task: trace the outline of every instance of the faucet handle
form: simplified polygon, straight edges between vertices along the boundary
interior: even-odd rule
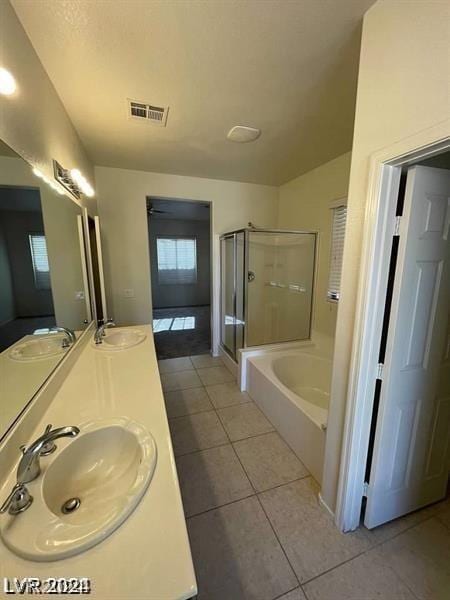
[[[56,443],[55,445],[54,441],[49,441],[43,445],[41,450],[40,453],[41,456],[46,456],[52,454],[57,448]],[[45,435],[49,434],[52,429],[52,424],[48,424],[45,429],[44,434]]]
[[[8,511],[10,515],[15,515],[26,510],[30,506],[33,501],[33,498],[24,484],[20,483],[16,483],[12,490],[0,508],[0,515]]]

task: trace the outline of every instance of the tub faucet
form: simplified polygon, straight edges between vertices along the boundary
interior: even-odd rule
[[[65,333],[67,337],[63,342],[63,347],[66,348],[71,345],[75,343],[76,339],[76,337],[74,331],[68,328],[55,326],[50,329],[50,332],[60,332]]]
[[[27,448],[24,446],[20,446],[23,454],[17,470],[17,482],[9,495],[0,508],[0,513],[4,513],[8,511],[11,515],[15,515],[26,510],[31,505],[33,498],[30,494],[25,484],[30,482],[37,478],[41,472],[40,465],[40,457],[50,454],[56,450],[55,440],[64,437],[75,437],[80,431],[78,427],[70,426],[52,429],[52,425],[48,424],[46,428],[44,434],[40,437]]]
[[[102,338],[105,334],[105,329],[116,326],[115,322],[111,319],[108,319],[107,321],[100,325],[98,327],[95,333],[94,338],[95,344],[101,344],[102,342]]]

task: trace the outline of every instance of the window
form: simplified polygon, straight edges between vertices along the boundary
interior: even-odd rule
[[[196,238],[169,238],[157,237],[157,254],[158,280],[160,284],[195,284],[197,281],[197,263],[196,242]]]
[[[332,209],[333,213],[332,238],[331,245],[331,256],[329,278],[327,296],[329,300],[338,301],[340,296],[340,285],[342,268],[345,231],[347,211],[347,207],[342,205]]]
[[[35,285],[36,289],[43,290],[51,290],[50,278],[50,274],[46,241],[44,234],[29,234],[29,239],[34,276]]]

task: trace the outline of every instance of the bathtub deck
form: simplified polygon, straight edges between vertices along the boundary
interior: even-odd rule
[[[166,388],[165,395],[199,590],[198,600],[243,600],[253,598],[260,600],[344,600],[376,597],[380,600],[413,599],[410,588],[423,598],[444,597],[446,588],[450,583],[447,568],[450,544],[450,500],[418,512],[371,531],[362,528],[353,534],[341,535],[317,500],[318,485],[246,394],[239,391],[233,379],[219,360],[205,356],[161,361],[162,380]]]

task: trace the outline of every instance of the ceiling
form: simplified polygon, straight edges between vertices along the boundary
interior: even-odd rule
[[[209,204],[204,202],[192,201],[187,201],[173,200],[161,198],[147,198],[147,208],[151,207],[156,211],[150,216],[154,220],[165,220],[169,219],[182,220],[209,221],[210,215]]]
[[[38,0],[10,0],[66,108],[92,161],[97,165],[278,185],[351,149],[361,22],[363,14],[374,0],[155,0]],[[166,127],[132,121],[127,118],[127,98],[170,108]],[[262,136],[254,143],[236,144],[225,139],[228,129],[238,124],[262,128]]]

